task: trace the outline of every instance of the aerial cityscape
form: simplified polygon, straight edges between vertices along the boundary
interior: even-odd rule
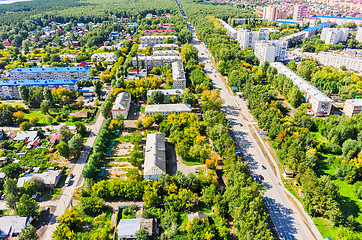
[[[358,240],[362,239],[362,0],[319,0],[303,1],[281,0],[121,0],[0,0],[0,239],[13,240],[167,240]]]

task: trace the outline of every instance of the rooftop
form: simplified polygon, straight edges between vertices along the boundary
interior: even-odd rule
[[[147,135],[145,151],[144,174],[144,176],[149,175],[161,175],[161,174],[166,172],[166,159],[165,150],[166,152],[165,143],[165,135],[162,133],[153,133]]]
[[[87,71],[90,69],[87,67],[51,67],[47,68],[16,68],[11,71],[10,72],[10,73],[25,72],[32,72],[36,73],[45,72],[68,72],[83,71]]]
[[[145,113],[160,112],[172,113],[175,112],[191,112],[192,110],[190,106],[185,104],[155,104],[153,105],[147,105],[145,108]]]
[[[15,137],[14,140],[21,141],[22,141],[26,140],[30,142],[34,141],[37,137],[38,135],[38,131],[21,131],[17,132]]]
[[[354,106],[362,106],[362,99],[348,99],[347,101],[346,99],[346,104],[347,102]]]
[[[0,86],[18,86],[23,85],[30,86],[53,85],[75,85],[77,81],[78,80],[72,79],[50,79],[46,80],[8,80],[0,81]]]
[[[127,106],[131,98],[131,94],[128,92],[122,92],[120,93],[119,93],[116,99],[112,108],[112,110],[123,110],[127,109]]]
[[[336,19],[351,20],[361,20],[362,22],[362,18],[349,17],[345,17],[331,16],[317,15],[313,15],[310,17],[319,18],[323,18]]]
[[[310,28],[305,29],[302,31],[308,31],[306,32],[311,31],[312,31],[325,27],[330,26],[330,23],[329,22],[325,22],[323,23],[322,23],[318,25],[314,26]]]
[[[47,185],[55,185],[59,179],[60,178],[58,178],[61,173],[61,171],[55,170],[49,170],[49,171],[38,174],[26,174],[22,177],[18,178],[17,186],[22,188],[25,182],[30,181],[34,179],[39,179],[43,180],[44,184]]]
[[[0,217],[0,237],[4,237],[8,236],[12,233],[13,233],[17,234],[21,232],[21,230],[25,227],[30,223],[32,219],[27,217],[15,216],[2,216],[4,217]]]
[[[183,93],[183,90],[181,89],[157,89],[155,90],[148,90],[147,92],[147,96],[151,95],[152,93],[153,92],[160,91],[165,95],[178,95]]]
[[[122,219],[119,221],[118,228],[118,235],[119,237],[126,236],[135,236],[136,232],[140,230],[140,226],[141,218],[137,218],[133,219]]]

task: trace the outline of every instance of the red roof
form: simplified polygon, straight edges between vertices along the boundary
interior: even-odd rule
[[[157,30],[145,30],[144,33],[165,33],[176,32],[176,30],[170,29],[159,29]]]

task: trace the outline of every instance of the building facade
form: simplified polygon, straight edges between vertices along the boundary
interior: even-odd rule
[[[356,57],[348,55],[344,55],[326,52],[321,52],[317,54],[315,58],[317,59],[319,63],[325,66],[335,67],[336,68],[340,68],[340,67],[345,65],[346,69],[354,71],[362,72],[362,58],[360,57]]]
[[[73,63],[78,61],[77,60],[78,55],[76,54],[63,54],[61,55],[60,56],[61,61],[65,62],[63,61],[67,60],[68,60],[68,61]]]
[[[264,8],[263,15],[263,19],[270,20],[268,21],[277,20],[279,17],[279,11],[277,7],[272,6],[268,6]]]
[[[280,62],[274,62],[269,65],[276,68],[279,74],[284,74],[287,78],[291,79],[294,85],[298,87],[300,91],[304,93],[304,97],[307,103],[308,102],[312,104],[311,110],[315,115],[329,115],[332,107],[333,100],[331,99],[325,94],[320,91],[293,71]]]
[[[226,35],[230,37],[231,39],[236,40],[237,36],[237,32],[234,28],[224,21],[220,19],[219,20],[220,22],[226,30],[226,32],[227,30]]]
[[[178,62],[182,64],[182,60],[180,56],[150,56],[140,55],[137,57],[137,56],[132,59],[132,63],[133,67],[137,68],[137,59],[138,57],[138,66],[144,68],[148,70],[152,70],[155,67],[159,66],[163,66],[167,65],[167,64],[171,66],[173,62]]]
[[[270,63],[277,61],[286,61],[287,59],[286,54],[288,43],[287,41],[275,40],[264,40],[260,41],[256,41],[255,48],[255,54],[258,59],[259,59],[260,63],[261,64],[263,64],[266,60]]]
[[[331,44],[333,45],[338,43],[347,41],[349,30],[348,28],[323,28],[321,34],[320,39],[324,41],[325,41],[326,44]]]
[[[4,81],[0,81],[0,99],[4,100],[11,99],[20,99],[19,89],[20,85],[32,86],[41,87],[47,87],[51,89],[54,88],[66,88],[75,91],[78,89],[76,84],[77,80],[73,79],[53,79],[51,80],[34,80]]]
[[[103,60],[108,62],[110,62],[108,63],[117,61],[117,57],[116,53],[96,53],[91,56],[92,63],[93,62],[98,62]]]
[[[37,80],[58,79],[89,79],[90,75],[89,68],[85,67],[51,67],[49,68],[17,68],[13,69],[10,73],[11,80]]]
[[[179,51],[175,50],[157,50],[159,51],[154,51],[153,54],[153,56],[178,56],[180,55]]]
[[[178,114],[185,112],[191,112],[192,110],[190,105],[184,104],[156,104],[152,105],[147,105],[145,108],[145,115],[147,116],[151,116],[156,113],[161,113],[165,119],[169,114],[175,113]]]
[[[306,5],[300,5],[298,4],[294,6],[293,16],[293,20],[296,21],[303,21],[307,16],[308,10],[308,6]]]
[[[172,38],[174,43],[177,42],[177,37],[173,35],[165,35],[163,36],[145,36],[141,37],[141,45],[147,46],[151,46],[159,44],[164,44],[166,39],[171,37]]]
[[[127,119],[131,103],[131,94],[128,92],[123,92],[119,93],[114,103],[111,111],[112,113],[112,118],[115,119],[116,119],[117,116],[121,114],[123,115],[124,119]]]
[[[255,47],[255,45],[256,41],[265,40],[269,40],[269,31],[260,30],[258,31],[251,31],[245,28],[242,28],[237,30],[237,40],[238,42],[240,47],[244,49],[251,49]]]
[[[166,173],[166,153],[165,138],[165,134],[156,132],[151,134],[152,133],[147,134],[145,150],[144,173],[144,180],[158,180],[161,174]]]
[[[172,69],[173,87],[175,89],[185,89],[186,87],[186,79],[184,70],[182,62],[178,61],[172,63]]]
[[[355,114],[362,112],[362,99],[348,99],[350,100],[346,100],[345,103],[343,110],[343,111],[347,116],[351,117]]]
[[[362,27],[359,27],[357,30],[356,37],[356,41],[360,42],[361,44],[362,40]]]

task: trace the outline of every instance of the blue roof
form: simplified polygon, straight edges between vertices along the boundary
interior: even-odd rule
[[[73,79],[50,79],[46,80],[20,80],[12,81],[14,80],[4,81],[0,81],[0,86],[19,86],[23,84],[27,86],[32,86],[51,85],[72,85],[76,84],[77,80]]]
[[[285,21],[278,20],[274,20],[274,22],[278,23],[287,24],[292,24],[296,25],[300,23],[295,22]]]
[[[44,72],[68,72],[83,71],[87,71],[90,69],[87,67],[56,67],[44,68],[40,68],[36,67],[38,68],[16,68],[11,71],[12,72],[33,72],[37,73]]]
[[[318,15],[314,15],[310,17],[320,18],[323,18],[336,19],[353,20],[361,20],[362,22],[362,18],[347,17],[331,16]]]
[[[323,27],[326,27],[330,25],[330,24],[329,22],[326,22],[322,23],[313,27],[302,30],[305,31],[311,31],[319,29]]]

